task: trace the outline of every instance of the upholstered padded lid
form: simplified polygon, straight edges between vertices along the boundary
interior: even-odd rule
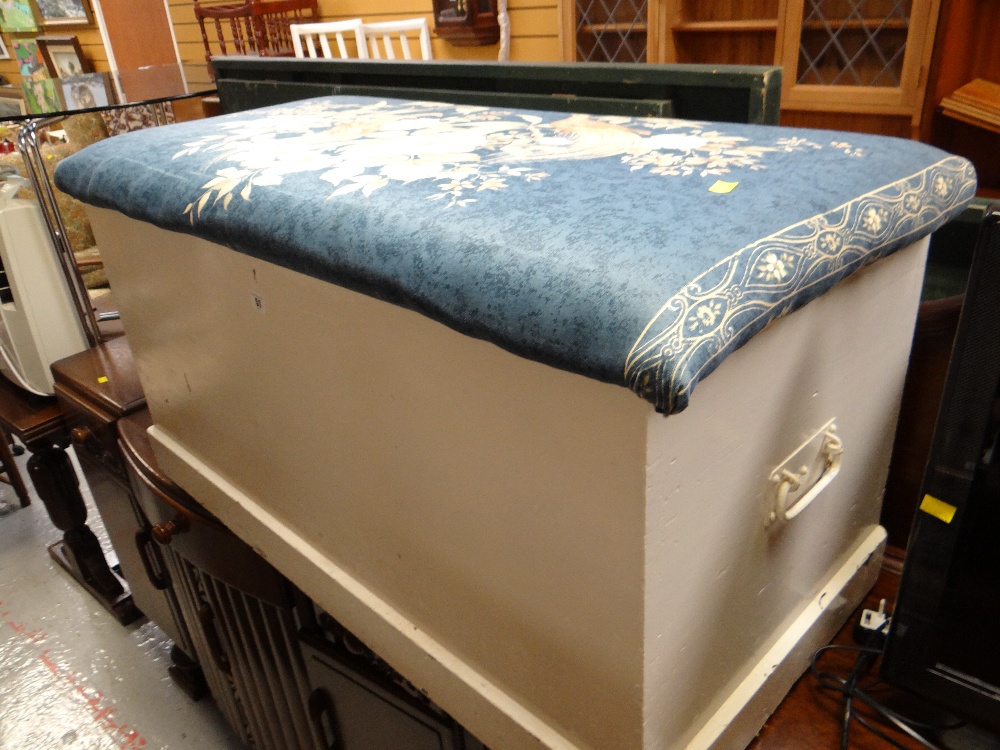
[[[929,233],[960,211],[976,191],[970,163],[917,142],[873,136],[801,129],[499,109],[336,95],[129,134],[91,146],[60,165],[56,184],[75,197],[163,227],[201,236],[234,249],[416,310],[466,334],[483,338],[522,356],[635,390],[663,412],[683,410],[695,384],[768,322],[801,306],[859,268]]]

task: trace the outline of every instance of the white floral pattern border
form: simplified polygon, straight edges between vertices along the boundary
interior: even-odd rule
[[[895,249],[923,236],[943,215],[972,197],[976,184],[974,172],[966,160],[951,156],[913,175],[847,203],[830,212],[806,220],[745,247],[705,271],[666,302],[637,339],[626,360],[624,375],[627,386],[667,414],[684,410],[694,385],[755,333],[808,301],[811,288],[824,288]]]

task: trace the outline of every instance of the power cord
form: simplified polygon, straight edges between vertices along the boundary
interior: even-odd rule
[[[928,750],[945,750],[917,730],[939,731],[958,728],[963,724],[938,725],[921,722],[904,716],[875,699],[869,691],[880,683],[878,677],[861,684],[882,653],[892,619],[885,611],[885,600],[881,600],[878,610],[865,609],[853,633],[858,645],[831,645],[821,648],[814,653],[810,665],[810,670],[821,688],[843,695],[844,705],[841,720],[841,750],[848,750],[851,726],[854,722],[897,749],[910,749],[885,731],[894,731],[915,741]],[[833,651],[853,651],[859,653],[854,665],[847,677],[820,670],[818,664],[821,656]],[[859,704],[866,706],[880,722],[881,727],[856,709]]]

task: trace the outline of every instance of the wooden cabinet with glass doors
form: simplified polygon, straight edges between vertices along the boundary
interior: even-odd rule
[[[908,136],[918,127],[940,0],[679,0],[564,0],[564,54],[567,60],[634,61],[722,64],[780,65],[784,70],[782,98],[783,123],[873,130]],[[850,128],[849,117],[866,126]]]
[[[563,23],[563,57],[565,61],[596,62],[659,62],[658,38],[653,32],[658,26],[660,7],[655,1],[645,0],[561,0],[561,11]]]

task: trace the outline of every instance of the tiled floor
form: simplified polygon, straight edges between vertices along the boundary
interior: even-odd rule
[[[228,730],[210,698],[194,703],[172,683],[167,674],[169,641],[157,627],[147,621],[123,628],[51,560],[45,547],[60,537],[36,495],[28,508],[20,509],[10,487],[0,484],[0,501],[17,508],[0,516],[0,750],[43,750],[56,749],[101,750],[146,748],[150,750],[234,750],[242,746]],[[91,505],[90,525],[103,539],[103,530]]]

